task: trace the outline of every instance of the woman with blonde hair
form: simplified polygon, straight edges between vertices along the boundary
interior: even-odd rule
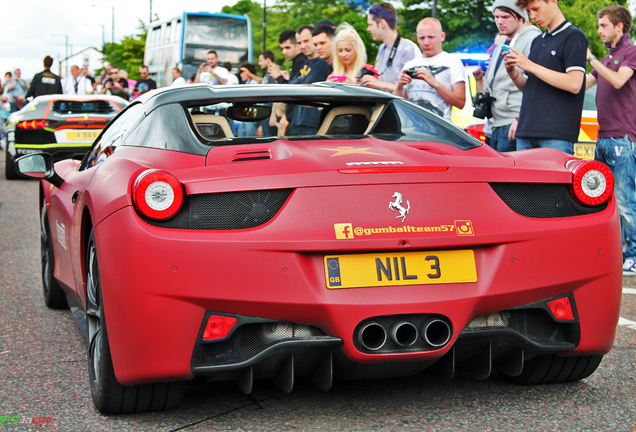
[[[333,58],[333,73],[328,77],[328,81],[336,82],[357,83],[359,82],[358,74],[361,69],[368,68],[366,64],[366,50],[363,41],[355,29],[349,23],[343,23],[337,27],[334,42],[336,54]]]

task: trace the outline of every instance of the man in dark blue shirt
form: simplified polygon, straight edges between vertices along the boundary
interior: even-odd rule
[[[582,31],[575,27],[565,18],[558,5],[558,0],[516,0],[519,7],[527,9],[533,21],[540,27],[544,27],[548,30],[534,40],[528,58],[512,47],[510,53],[505,54],[505,63],[508,74],[515,84],[523,93],[522,102],[517,131],[517,150],[539,147],[552,147],[573,155],[573,144],[578,138],[585,88],[586,56],[588,42]]]
[[[312,34],[313,28],[310,26],[303,26],[298,29],[296,37],[302,52],[306,55],[308,59],[302,66],[298,75],[289,81],[290,84],[309,84],[315,82],[325,81],[328,76],[331,72],[331,68],[327,62],[318,56],[312,41]],[[320,118],[320,111],[316,108],[300,106],[295,106],[288,130],[288,135],[314,135],[317,130]]]

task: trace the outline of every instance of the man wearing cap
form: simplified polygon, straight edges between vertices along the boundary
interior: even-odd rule
[[[407,62],[421,56],[421,52],[418,46],[413,41],[400,37],[396,28],[398,16],[394,6],[387,2],[381,2],[371,5],[367,19],[367,30],[371,35],[374,41],[381,41],[374,68],[379,72],[379,76],[365,75],[361,78],[361,84],[393,92],[396,88],[399,74]]]
[[[504,63],[509,76],[523,93],[518,125],[516,133],[518,150],[541,147],[550,147],[573,155],[573,144],[578,139],[585,89],[587,39],[583,32],[571,24],[564,16],[559,7],[558,0],[517,0],[515,4],[521,8],[525,8],[536,25],[541,28],[546,28],[546,32],[535,38],[532,43],[529,55],[525,55],[513,47],[509,53],[504,52]]]
[[[473,73],[477,81],[477,90],[485,92],[495,99],[492,103],[492,133],[490,145],[500,152],[512,151],[516,150],[516,142],[515,138],[522,97],[522,93],[509,78],[505,68],[502,64],[502,45],[505,44],[517,50],[527,56],[530,52],[532,41],[541,33],[539,29],[528,22],[527,11],[517,6],[514,0],[495,0],[493,4],[493,15],[500,35],[505,36],[505,41],[495,47],[490,64],[485,72],[479,67]]]

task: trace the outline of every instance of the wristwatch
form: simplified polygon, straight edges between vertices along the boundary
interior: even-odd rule
[[[592,60],[597,59],[595,55],[594,54],[590,54],[590,55],[587,59],[587,60],[590,64]]]

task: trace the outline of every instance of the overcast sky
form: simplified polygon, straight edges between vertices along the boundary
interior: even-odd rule
[[[68,37],[69,53],[75,53],[89,47],[102,48],[102,24],[106,42],[111,41],[112,17],[114,6],[115,41],[119,42],[124,36],[136,34],[140,19],[147,23],[150,16],[150,7],[152,3],[152,16],[158,15],[159,19],[165,19],[179,15],[183,12],[219,12],[223,6],[235,4],[237,0],[82,0],[75,1],[59,0],[54,1],[48,0],[9,1],[2,0],[2,22],[0,26],[0,72],[3,78],[5,72],[12,71],[17,67],[22,70],[22,77],[30,81],[34,74],[43,70],[43,58],[48,54],[55,59],[52,69],[55,73],[59,69],[57,60],[65,58],[65,36]]]

